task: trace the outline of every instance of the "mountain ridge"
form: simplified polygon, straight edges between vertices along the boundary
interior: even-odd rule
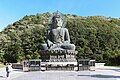
[[[109,62],[111,65],[110,61],[111,63],[113,61],[109,60],[115,58],[115,60],[118,58],[120,50],[120,19],[118,18],[113,18],[101,16],[91,16],[85,17],[69,14],[64,14],[67,20],[67,23],[66,28],[68,28],[70,34],[71,42],[72,44],[73,42],[76,46],[76,50],[80,53],[77,56],[77,58],[84,58],[97,59],[95,60],[100,61]],[[26,59],[36,58],[40,57],[39,52],[40,45],[46,41],[46,35],[48,26],[48,22],[49,18],[52,14],[48,12],[46,13],[33,15],[27,16],[27,15],[18,21],[14,22],[13,24],[9,25],[1,32],[0,33],[0,42],[1,48],[0,46],[1,52],[1,61],[5,61],[16,62]],[[9,57],[8,56],[14,57],[12,59]],[[113,65],[117,64],[119,63],[116,63]]]

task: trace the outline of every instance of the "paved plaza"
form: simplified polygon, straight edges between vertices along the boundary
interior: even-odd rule
[[[77,71],[79,72],[75,71],[47,71],[43,72],[39,71],[29,72],[23,72],[20,70],[14,70],[11,74],[9,79],[6,79],[4,70],[2,73],[0,72],[0,80],[120,80],[120,69],[118,68],[108,67],[104,67],[102,68],[96,68],[96,71]],[[2,69],[0,69],[1,72]]]

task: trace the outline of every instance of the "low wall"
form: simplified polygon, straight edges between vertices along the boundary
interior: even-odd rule
[[[18,63],[12,63],[12,68],[17,69],[23,69],[23,68],[22,64]]]
[[[105,63],[95,63],[95,67],[97,68],[104,67]]]

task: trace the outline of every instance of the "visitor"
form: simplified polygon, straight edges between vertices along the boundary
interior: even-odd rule
[[[11,70],[12,72],[12,64],[11,63],[7,63],[6,66],[6,77],[8,78],[10,75]]]

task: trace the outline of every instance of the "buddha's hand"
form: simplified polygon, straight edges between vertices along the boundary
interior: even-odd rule
[[[62,42],[65,44],[69,44],[71,42],[67,41]]]
[[[47,44],[48,48],[52,48],[50,47],[54,45],[53,44],[50,40],[47,40]]]

